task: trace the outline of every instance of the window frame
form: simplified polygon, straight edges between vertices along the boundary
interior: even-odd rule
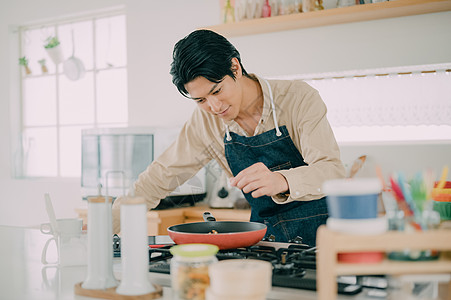
[[[10,26],[9,35],[11,43],[10,52],[15,54],[10,56],[14,58],[14,62],[17,62],[19,58],[24,56],[23,35],[25,31],[46,27],[54,27],[55,32],[58,36],[57,28],[61,26],[82,22],[92,22],[93,42],[93,63],[92,68],[85,70],[91,72],[93,76],[92,80],[93,84],[92,92],[94,105],[93,110],[94,118],[92,123],[76,123],[64,124],[59,119],[61,113],[59,107],[61,101],[60,90],[60,77],[64,75],[61,64],[55,67],[55,72],[47,74],[26,75],[16,63],[10,63],[11,75],[10,85],[11,87],[11,115],[11,177],[14,179],[50,180],[55,179],[70,181],[77,178],[81,178],[81,168],[78,176],[62,175],[61,149],[60,145],[61,141],[60,131],[64,128],[81,127],[80,134],[82,129],[108,127],[124,127],[128,126],[128,116],[126,112],[122,122],[105,122],[99,123],[98,116],[99,106],[97,78],[102,71],[120,70],[124,70],[127,77],[128,69],[128,61],[126,60],[124,65],[103,67],[96,64],[96,21],[103,19],[121,16],[125,17],[125,25],[126,27],[127,17],[125,7],[121,6],[96,12],[87,13],[82,15],[60,17],[40,22],[25,24],[18,26]],[[54,128],[56,131],[56,150],[57,154],[56,161],[56,176],[33,176],[27,175],[24,147],[24,135],[27,128]],[[55,83],[56,105],[56,121],[54,125],[26,125],[24,115],[25,111],[24,102],[24,83],[27,78],[45,77],[54,77]],[[128,93],[128,84],[126,83],[124,92]],[[125,37],[127,40],[127,32],[125,27]],[[127,46],[125,43],[125,50]]]

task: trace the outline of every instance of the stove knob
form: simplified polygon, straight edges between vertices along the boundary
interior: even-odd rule
[[[275,236],[271,234],[272,235],[267,236],[263,239],[264,241],[275,242]]]
[[[227,197],[229,194],[229,193],[223,186],[218,192],[218,194],[217,192],[218,197],[222,198],[222,199]]]
[[[293,239],[288,241],[290,242],[288,243],[302,244],[302,237],[298,236]]]

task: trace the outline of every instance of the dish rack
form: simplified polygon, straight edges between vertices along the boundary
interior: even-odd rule
[[[323,225],[318,229],[317,238],[317,245],[319,250],[317,254],[317,291],[319,300],[332,300],[337,298],[337,291],[336,276],[341,275],[362,275],[391,274],[395,275],[408,274],[424,274],[451,273],[451,259],[450,255],[445,255],[444,251],[451,251],[451,231],[444,229],[416,232],[409,232],[391,231],[378,235],[354,235],[335,232]],[[414,250],[435,250],[442,251],[440,256],[437,260],[431,261],[397,261],[385,259],[381,262],[377,263],[342,263],[337,261],[337,254],[340,253],[384,251],[385,252],[405,250],[405,249]],[[451,297],[451,280],[448,284],[448,297]]]

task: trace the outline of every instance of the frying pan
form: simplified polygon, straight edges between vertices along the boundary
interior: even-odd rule
[[[252,246],[261,240],[265,235],[267,228],[265,224],[254,222],[224,221],[216,221],[214,217],[208,212],[204,212],[204,218],[205,222],[199,222],[174,225],[167,228],[168,233],[171,238],[176,244],[199,243],[204,243],[216,245],[221,249],[229,249]]]

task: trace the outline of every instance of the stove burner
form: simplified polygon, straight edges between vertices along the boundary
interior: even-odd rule
[[[295,267],[294,263],[286,264],[285,264],[278,263],[273,265],[273,275],[275,276],[280,275],[294,277],[299,277],[299,278],[303,277],[306,273],[305,269]]]

